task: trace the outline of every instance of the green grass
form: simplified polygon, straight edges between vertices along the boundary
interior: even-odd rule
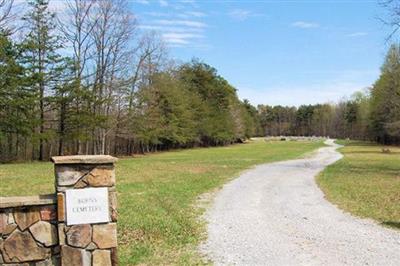
[[[118,223],[119,243],[119,256],[121,265],[132,265],[136,264],[149,265],[187,265],[202,264],[200,256],[196,251],[197,246],[204,236],[205,228],[199,218],[203,210],[196,205],[200,195],[219,187],[231,178],[237,176],[241,171],[261,163],[295,158],[324,145],[320,142],[266,142],[261,140],[250,143],[217,148],[182,150],[119,160],[117,164],[117,188],[119,200],[119,219]],[[25,163],[19,164],[0,165],[0,195],[25,195],[49,193],[53,193],[53,166],[49,163]]]
[[[346,145],[339,151],[345,156],[342,160],[328,167],[322,174],[318,176],[317,181],[329,200],[348,212],[361,217],[372,218],[384,225],[395,227],[400,229],[400,147],[388,147],[392,153],[382,153],[382,147],[372,143],[351,141],[338,141],[339,144]]]

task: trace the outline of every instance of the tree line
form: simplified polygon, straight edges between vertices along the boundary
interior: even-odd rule
[[[261,135],[277,136],[284,135],[307,136],[321,136],[337,138],[346,138],[373,141],[383,144],[400,144],[400,46],[397,39],[400,28],[400,0],[378,0],[386,15],[378,19],[391,30],[386,39],[388,43],[394,40],[394,44],[390,46],[384,60],[379,77],[371,87],[353,94],[351,98],[335,104],[326,104],[304,105],[298,107],[276,106],[261,105],[257,106],[259,124],[261,129]]]
[[[203,146],[225,145],[254,135],[256,110],[249,103],[239,100],[235,89],[210,66],[196,59],[179,65],[169,58],[163,42],[154,32],[139,32],[135,18],[128,7],[126,0],[66,0],[62,12],[56,14],[49,9],[49,2],[45,0],[30,1],[23,9],[27,12],[20,17],[13,13],[13,0],[0,0],[0,157],[1,161],[20,160],[45,160],[54,155],[79,154],[103,154],[126,155],[176,148]]]
[[[371,88],[355,93],[349,100],[343,100],[336,104],[327,104],[303,105],[298,108],[294,107],[259,105],[258,108],[259,120],[263,135],[276,136],[284,135],[309,136],[321,136],[337,138],[346,138],[375,141],[384,144],[400,144],[400,46],[396,44],[391,46],[387,54],[378,79]]]
[[[212,67],[198,60],[178,64],[171,59],[162,40],[156,33],[140,31],[135,16],[128,6],[128,0],[65,0],[62,11],[55,13],[49,10],[49,0],[33,0],[21,10],[16,10],[14,0],[0,0],[0,161],[25,160],[47,160],[54,155],[83,154],[102,154],[125,155],[188,147],[226,145],[254,136],[277,135],[325,136],[371,140],[387,144],[400,144],[400,45],[394,45],[389,49],[378,80],[369,90],[357,93],[350,99],[336,104],[322,104],[293,107],[260,105],[254,108],[247,100],[239,100],[235,88]]]

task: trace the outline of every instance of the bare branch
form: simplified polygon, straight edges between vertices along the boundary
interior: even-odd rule
[[[12,11],[14,0],[0,0],[0,30],[6,31],[10,30],[8,29],[10,20],[12,20],[14,16],[11,11]]]
[[[390,42],[397,34],[400,28],[400,0],[382,0],[378,3],[386,10],[386,18],[378,18],[378,19],[382,24],[391,28],[391,32],[390,33],[386,38],[386,42]]]

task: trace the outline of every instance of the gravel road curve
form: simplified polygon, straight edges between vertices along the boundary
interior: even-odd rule
[[[239,177],[224,186],[222,190],[218,192],[211,207],[205,215],[208,225],[208,238],[200,247],[202,253],[217,265],[395,265],[400,266],[400,232],[380,226],[370,220],[357,218],[345,213],[327,201],[315,182],[314,177],[326,166],[340,159],[342,155],[336,151],[337,145],[331,140],[327,140],[328,147],[321,148],[309,158],[261,165],[244,173]]]

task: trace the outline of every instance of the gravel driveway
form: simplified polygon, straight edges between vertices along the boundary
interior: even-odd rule
[[[370,220],[357,218],[343,212],[326,200],[323,194],[316,184],[314,178],[324,167],[340,159],[342,155],[336,151],[337,146],[329,139],[326,143],[331,146],[322,148],[309,158],[262,165],[244,173],[240,177],[225,185],[222,190],[217,193],[212,206],[205,215],[208,225],[208,238],[201,247],[201,251],[217,265],[396,265],[400,265],[400,231],[384,228]]]

